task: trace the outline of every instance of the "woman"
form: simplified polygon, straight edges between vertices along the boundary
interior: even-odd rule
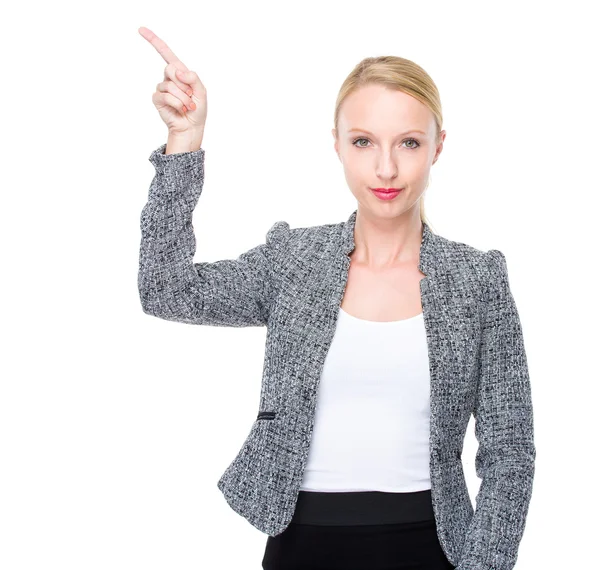
[[[268,327],[263,380],[258,415],[244,444],[217,484],[231,507],[268,536],[262,564],[264,569],[409,569],[509,570],[514,567],[531,496],[535,455],[530,383],[520,321],[508,282],[505,257],[499,250],[484,251],[434,235],[424,217],[423,200],[431,166],[437,161],[445,139],[438,91],[428,74],[413,62],[397,57],[366,58],[356,66],[341,88],[334,117],[334,145],[359,208],[343,223],[292,229],[285,221],[273,224],[264,243],[231,260],[194,263],[195,243],[191,220],[204,181],[204,151],[201,146],[206,114],[206,91],[199,79],[149,29],[139,30],[167,61],[164,77],[152,99],[169,129],[169,139],[149,157],[157,170],[142,214],[139,288],[143,311],[160,318],[199,325]],[[467,491],[461,460],[462,444],[471,413],[479,446],[474,465],[482,481],[474,510]]]

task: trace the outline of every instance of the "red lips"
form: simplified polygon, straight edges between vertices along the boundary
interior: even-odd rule
[[[386,201],[390,201],[394,199],[400,194],[403,189],[384,188],[382,189],[370,189],[373,193],[378,199]]]

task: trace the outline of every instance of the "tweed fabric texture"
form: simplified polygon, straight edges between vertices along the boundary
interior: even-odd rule
[[[274,536],[283,532],[292,519],[308,454],[321,372],[335,329],[353,251],[356,210],[344,222],[294,229],[283,221],[275,222],[266,234],[266,241],[230,260],[194,262],[196,243],[191,219],[203,187],[205,150],[165,155],[165,143],[149,155],[156,170],[141,217],[141,240],[138,281],[141,304],[145,313],[166,320],[190,324],[234,327],[267,326],[259,409],[244,444],[216,483],[230,507],[263,533]],[[431,491],[439,541],[449,561],[460,570],[511,570],[515,565],[532,492],[535,456],[531,389],[520,318],[509,285],[505,256],[498,250],[484,251],[437,235],[424,223],[418,268],[425,275],[420,284],[431,380],[430,455]],[[474,418],[478,447],[474,465],[481,482],[473,508],[466,485],[461,457],[464,437],[471,414]]]

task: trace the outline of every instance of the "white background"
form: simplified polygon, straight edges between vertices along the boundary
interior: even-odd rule
[[[167,64],[136,30],[145,25],[164,39],[189,68],[198,73],[208,90],[205,186],[194,216],[198,262],[232,258],[260,243],[273,222],[285,219],[292,228],[345,221],[356,205],[334,150],[331,132],[336,94],[346,76],[363,57],[390,54],[414,60],[434,78],[442,96],[446,141],[427,192],[426,213],[437,234],[484,249],[499,248],[507,257],[511,288],[521,315],[532,384],[537,455],[533,496],[516,569],[591,568],[597,559],[597,479],[598,287],[598,34],[591,2],[345,2],[103,2],[99,4],[29,3],[12,8],[0,25],[3,58],[2,193],[2,361],[0,405],[0,569],[103,570],[229,568],[259,570],[267,537],[230,509],[215,484],[243,442],[257,413],[266,329],[201,327],[161,321],[142,313],[137,290],[140,215],[154,171],[147,157],[166,140],[167,131],[150,100]],[[475,439],[470,421],[463,457],[472,499],[480,486],[474,472]]]

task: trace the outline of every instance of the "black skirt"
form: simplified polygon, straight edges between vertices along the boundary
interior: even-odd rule
[[[431,499],[431,490],[408,493],[388,493],[375,491],[340,493],[328,493],[300,491],[295,513],[290,524],[282,534],[268,537],[262,563],[262,570],[451,570],[455,567],[448,561],[439,543]]]

